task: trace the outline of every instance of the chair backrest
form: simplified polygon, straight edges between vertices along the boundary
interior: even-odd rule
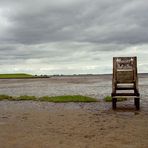
[[[114,79],[113,81],[117,83],[132,83],[137,81],[137,57],[114,57],[113,60],[113,79]]]

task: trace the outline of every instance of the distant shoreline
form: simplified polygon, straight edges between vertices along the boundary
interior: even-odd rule
[[[87,76],[87,77],[91,76],[89,77],[94,76],[112,76],[112,74],[80,74],[66,75],[61,74],[57,75],[59,74],[55,75],[38,75],[40,76],[36,75],[23,74],[0,74],[0,80],[1,79],[35,79],[42,78],[46,79],[44,78],[59,77],[82,77]],[[140,77],[143,76],[148,76],[148,73],[138,73],[138,74]],[[3,77],[1,77],[1,75],[3,75]],[[10,76],[7,76],[8,75]]]

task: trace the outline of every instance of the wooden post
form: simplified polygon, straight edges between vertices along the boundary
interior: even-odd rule
[[[115,111],[116,107],[117,98],[112,98],[112,107]]]

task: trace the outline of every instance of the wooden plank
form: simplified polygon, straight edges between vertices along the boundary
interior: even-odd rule
[[[128,87],[120,87],[122,88],[118,87],[120,88],[117,87],[116,90],[133,90],[133,86],[132,88]]]
[[[117,83],[133,83],[134,79],[134,76],[133,71],[117,71]]]
[[[115,96],[113,97],[118,96],[139,96],[139,93],[112,93],[112,96]]]

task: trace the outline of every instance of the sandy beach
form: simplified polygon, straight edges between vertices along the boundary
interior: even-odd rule
[[[117,111],[113,111],[111,107],[111,103],[107,103],[103,101],[103,96],[110,93],[111,89],[111,76],[104,77],[94,76],[96,77],[74,78],[52,78],[47,81],[43,80],[39,81],[33,80],[28,81],[22,80],[1,80],[1,86],[0,93],[4,92],[8,92],[9,94],[20,95],[27,92],[27,87],[34,88],[34,90],[28,89],[28,94],[42,95],[46,91],[42,88],[46,88],[48,95],[53,95],[58,91],[57,95],[70,94],[81,94],[95,97],[101,102],[91,103],[50,103],[44,102],[22,101],[14,102],[16,101],[0,101],[0,147],[3,148],[69,148],[148,148],[148,101],[147,97],[148,76],[140,77],[139,87],[141,95],[141,108],[139,112],[135,110],[133,99],[129,99],[124,102],[117,102]],[[40,91],[36,92],[35,88],[40,88]],[[40,84],[40,87],[37,85],[33,87],[33,84]],[[14,91],[18,89],[23,91]],[[22,82],[22,81],[24,81],[24,86]],[[25,88],[21,88],[22,85]]]

